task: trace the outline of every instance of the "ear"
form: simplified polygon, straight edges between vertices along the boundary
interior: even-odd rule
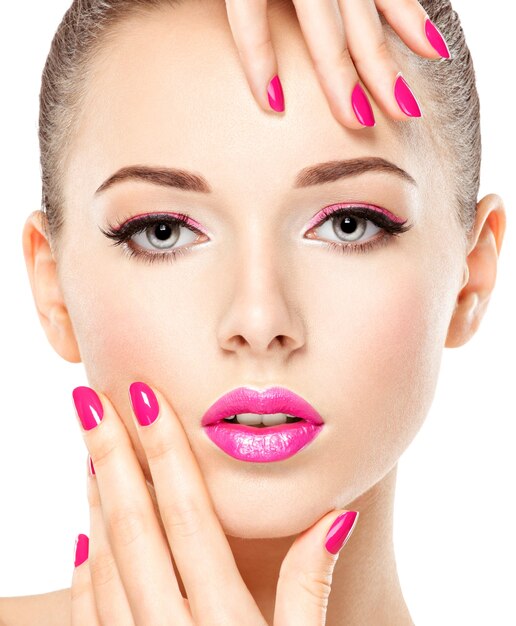
[[[497,194],[489,194],[478,203],[475,224],[469,241],[462,288],[458,295],[455,307],[448,330],[445,347],[458,347],[466,343],[475,333],[486,310],[496,280],[498,257],[500,253],[506,226],[506,215],[502,200]]]
[[[31,287],[39,318],[49,341],[58,354],[65,360],[75,363],[81,362],[79,348],[67,309],[61,291],[57,271],[57,266],[44,228],[46,217],[44,211],[38,210],[29,215],[24,225],[22,239],[24,257]]]

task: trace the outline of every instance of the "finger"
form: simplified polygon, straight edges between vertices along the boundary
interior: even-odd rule
[[[267,15],[267,0],[255,0],[251,2],[239,0],[226,0],[226,7],[230,28],[232,32],[248,83],[257,102],[266,111],[273,110],[279,112],[284,111],[284,97],[281,82],[278,76],[277,59],[273,48]]]
[[[331,589],[333,571],[341,549],[348,540],[356,525],[359,513],[354,511],[333,511],[297,537],[281,565],[277,588],[276,602],[273,622],[275,626],[311,626],[315,624],[325,624],[328,601]]]
[[[134,622],[128,601],[108,539],[102,514],[102,509],[100,497],[95,475],[88,472],[88,499],[90,510],[90,536],[89,565],[92,587],[98,616],[101,624],[108,624],[114,626],[134,626]],[[88,454],[88,465],[92,460]],[[92,463],[92,470],[95,471]]]
[[[179,626],[191,626],[191,620],[185,608],[173,568],[169,547],[159,525],[140,465],[132,446],[128,432],[107,396],[88,387],[81,386],[73,389],[73,398],[79,421],[83,428],[83,436],[94,465],[107,535],[127,597],[135,623],[139,625],[173,623]]]
[[[316,3],[311,0],[293,0],[300,26],[315,67],[319,82],[327,98],[331,112],[338,122],[351,129],[359,129],[374,125],[374,115],[367,96],[360,86],[356,88],[359,78],[350,56],[347,46],[347,40],[339,8],[333,0],[320,0]]]
[[[161,393],[143,382],[135,382],[130,385],[130,397],[134,413],[134,420],[140,441],[146,454],[163,523],[190,602],[190,607],[195,623],[233,624],[242,623],[242,615],[246,615],[246,625],[256,625],[265,626],[265,622],[251,594],[243,581],[236,565],[232,551],[215,512],[200,469],[181,423]],[[221,602],[221,589],[227,594],[227,602]],[[208,579],[217,584],[205,584]]]
[[[71,626],[100,626],[96,610],[90,575],[88,560],[88,549],[89,539],[87,535],[79,534],[76,539],[74,551],[75,556],[70,598],[71,600]]]
[[[372,95],[375,101],[384,113],[397,120],[406,120],[410,117],[421,117],[421,109],[413,92],[404,78],[387,45],[382,25],[375,5],[373,0],[339,0],[345,31],[347,35],[350,53],[358,73]]]
[[[382,13],[386,20],[407,46],[420,56],[437,59],[444,58],[452,58],[447,44],[438,28],[429,18],[427,13],[417,0],[375,0],[377,9]]]

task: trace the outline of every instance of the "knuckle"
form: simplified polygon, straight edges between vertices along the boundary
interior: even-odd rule
[[[94,460],[94,464],[95,468],[102,466],[104,463],[108,462],[117,448],[119,444],[114,440],[109,437],[100,437],[99,441],[95,443],[95,449],[94,454],[91,455]]]
[[[70,598],[72,605],[76,604],[80,600],[87,594],[90,592],[91,585],[89,580],[89,576],[85,575],[76,575],[73,579],[73,583],[70,590]]]
[[[250,67],[255,69],[255,71],[269,69],[274,55],[273,44],[270,31],[266,26],[256,28],[254,24],[253,27],[243,32],[239,32],[235,39],[239,56],[245,67]]]
[[[160,509],[161,515],[166,529],[170,529],[175,534],[184,537],[195,535],[199,530],[201,526],[201,513],[197,506],[190,503],[180,505],[178,502],[173,502],[168,505]]]
[[[323,55],[315,54],[313,58],[314,65],[318,72],[332,71],[334,67],[339,67],[347,69],[353,64],[353,61],[348,47],[345,46],[340,49],[336,55],[322,54]]]
[[[176,445],[172,442],[159,439],[154,444],[146,446],[145,451],[148,461],[152,463],[160,461],[167,458],[172,453]]]
[[[311,571],[300,571],[298,578],[298,582],[302,589],[306,591],[308,595],[315,603],[319,608],[326,609],[328,604],[328,601],[331,590],[332,576],[333,576],[332,571],[326,570],[313,570]]]
[[[391,52],[388,46],[386,39],[382,38],[373,49],[367,49],[363,51],[354,51],[353,56],[354,64],[358,67],[364,67],[379,63],[383,64],[391,62]]]
[[[262,56],[268,54],[272,48],[272,40],[269,32],[264,37],[255,39],[251,42],[241,44],[239,50],[241,55],[246,61],[251,62],[255,61],[257,56]]]
[[[391,52],[388,46],[386,39],[383,38],[379,43],[374,52],[374,56],[376,56],[382,62],[391,59]]]
[[[353,61],[348,47],[346,45],[340,52],[337,60],[339,65],[343,65],[348,66],[348,65],[353,63]]]
[[[87,496],[88,502],[90,509],[95,509],[101,506],[99,493],[98,488],[92,481],[88,481],[87,486]]]
[[[103,551],[91,555],[90,562],[90,571],[93,584],[97,587],[105,586],[114,580],[117,574],[117,571],[115,561],[112,555],[109,551]]]
[[[113,537],[125,547],[132,543],[145,532],[145,524],[144,519],[140,511],[132,509],[121,509],[112,513],[106,522],[107,529],[109,537]]]

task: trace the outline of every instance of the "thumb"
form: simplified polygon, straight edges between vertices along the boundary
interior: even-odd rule
[[[355,511],[331,511],[296,538],[282,563],[278,581],[273,626],[312,626],[316,624],[325,624],[328,600],[331,589],[333,571],[341,549],[350,537],[358,519],[359,513]]]

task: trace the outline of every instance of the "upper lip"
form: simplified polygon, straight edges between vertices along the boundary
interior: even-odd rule
[[[207,410],[202,419],[202,426],[213,424],[234,415],[248,412],[259,414],[283,413],[301,418],[319,426],[325,422],[320,415],[309,402],[290,390],[283,387],[270,387],[262,391],[257,390],[247,387],[239,387],[223,395]]]

